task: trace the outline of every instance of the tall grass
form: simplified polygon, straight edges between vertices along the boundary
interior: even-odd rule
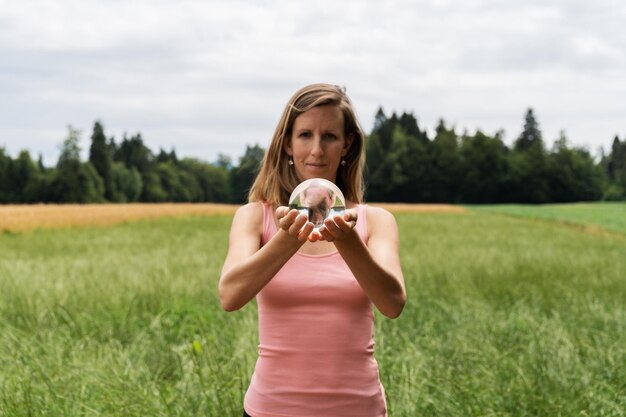
[[[474,210],[484,211],[501,214],[519,217],[550,221],[566,224],[584,227],[591,231],[602,229],[626,234],[626,203],[622,202],[596,202],[590,203],[547,204],[543,205],[525,205],[513,204],[470,206]]]
[[[379,351],[383,370],[391,396],[398,395],[391,403],[393,415],[554,416],[605,415],[622,416],[626,407],[626,239],[594,235],[556,225],[477,214],[462,216],[398,216],[402,226],[403,264],[409,289],[409,304],[400,321],[380,321],[382,341]]]
[[[623,416],[626,408],[626,239],[620,236],[589,234],[583,230],[469,211],[465,214],[397,214],[401,232],[402,260],[410,301],[397,321],[377,316],[377,356],[388,398],[390,416]],[[0,236],[0,416],[116,416],[139,415],[162,416],[240,416],[242,399],[256,360],[257,328],[254,302],[235,314],[220,310],[216,290],[217,280],[225,252],[230,216],[151,220],[106,228],[46,230]]]

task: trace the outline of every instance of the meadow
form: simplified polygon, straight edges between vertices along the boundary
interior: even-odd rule
[[[626,234],[626,203],[608,202],[599,203],[590,203],[555,204],[535,205],[518,205],[517,204],[469,206],[473,209],[492,213],[554,222],[577,227],[582,227],[591,232],[613,231]]]
[[[626,401],[626,232],[601,233],[605,226],[572,227],[569,221],[555,221],[472,209],[454,212],[396,212],[401,234],[401,255],[409,299],[403,315],[393,321],[376,315],[376,355],[388,398],[389,416],[625,416]],[[256,360],[256,311],[254,302],[237,312],[225,313],[220,308],[216,288],[231,220],[230,214],[150,219],[106,226],[9,231],[0,234],[0,416],[241,416],[242,399]]]

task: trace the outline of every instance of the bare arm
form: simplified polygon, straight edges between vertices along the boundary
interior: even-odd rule
[[[369,237],[367,246],[360,238],[354,228],[356,221],[356,212],[352,210],[345,213],[343,217],[337,216],[333,220],[326,220],[325,225],[326,230],[321,230],[323,239],[333,241],[339,252],[347,264],[362,288],[381,313],[390,318],[395,318],[400,315],[406,302],[406,292],[399,257],[399,242],[397,225],[393,216],[385,210],[380,208],[368,207],[367,217],[368,223]]]
[[[263,209],[260,203],[250,203],[239,208],[235,214],[231,228],[229,242],[229,249],[221,273],[218,288],[222,307],[227,311],[238,310],[248,303],[262,289],[305,242],[313,228],[313,224],[307,223],[306,215],[298,215],[297,209],[289,211],[286,207],[280,207],[276,213],[279,218],[279,230],[265,246],[261,247],[261,239],[263,220]]]

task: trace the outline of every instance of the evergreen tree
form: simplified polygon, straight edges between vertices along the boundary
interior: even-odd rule
[[[231,197],[233,203],[242,203],[246,201],[249,190],[257,174],[264,155],[264,149],[257,144],[253,146],[246,146],[245,154],[240,159],[239,166],[230,171]]]
[[[155,158],[152,152],[143,142],[141,134],[139,133],[129,139],[125,136],[116,151],[114,156],[114,160],[123,162],[128,168],[134,167],[143,175],[146,173],[155,169]]]
[[[555,142],[552,153],[548,156],[547,175],[550,186],[550,202],[557,202],[593,201],[601,198],[604,182],[604,175],[601,167],[595,164],[589,152],[583,149],[573,149],[568,146],[567,139],[565,132],[561,130],[560,137]]]
[[[46,171],[46,167],[44,165],[43,161],[43,157],[41,153],[40,152],[37,163],[39,171],[44,172]]]
[[[367,164],[365,174],[367,189],[367,199],[373,201],[423,201],[429,197],[431,188],[428,183],[426,173],[430,165],[428,154],[430,143],[426,132],[420,130],[416,118],[410,113],[403,113],[399,118],[394,112],[391,117],[387,118],[381,108],[379,108],[372,133],[366,139],[366,158]]]
[[[111,137],[107,143],[107,150],[112,159],[113,162],[117,161],[116,156],[119,148],[114,138],[115,137]]]
[[[74,128],[70,125],[68,125],[68,135],[60,147],[60,155],[57,164],[58,169],[72,165],[78,165],[80,162],[80,149],[79,145],[80,137],[80,131]]]
[[[453,128],[451,129],[446,128],[444,120],[440,119],[436,130],[436,134],[431,144],[430,149],[431,170],[430,177],[430,201],[434,202],[449,203],[457,202],[459,195],[459,190],[461,170],[461,162],[458,138]]]
[[[620,141],[618,136],[616,135],[612,144],[610,162],[610,178],[616,182],[620,182],[621,176],[626,174],[626,141],[623,143]]]
[[[185,158],[180,161],[181,167],[196,179],[201,190],[201,196],[199,201],[210,202],[223,202],[230,201],[230,190],[228,172],[227,168],[230,163],[220,166],[216,166],[199,160],[194,158]]]
[[[493,138],[477,130],[474,135],[464,134],[461,140],[460,152],[461,164],[461,177],[459,193],[460,202],[469,203],[490,203],[507,202],[510,197],[507,193],[509,172],[508,149],[498,134]]]
[[[401,126],[394,122],[392,117],[388,122],[394,129],[387,149],[383,144],[380,135],[375,133],[366,138],[367,166],[367,197],[368,201],[391,202],[413,202],[424,201],[428,172],[428,149],[426,144],[418,137],[407,134]]]
[[[549,184],[546,177],[547,173],[546,158],[546,153],[538,123],[531,108],[527,110],[525,117],[524,127],[522,132],[515,143],[509,159],[511,170],[511,198],[514,202],[525,203],[544,203],[549,202],[550,195]]]
[[[152,152],[143,142],[141,134],[137,134],[129,139],[125,135],[119,146],[116,150],[114,159],[124,163],[126,167],[130,169],[134,168],[140,173],[142,186],[140,201],[151,202],[160,202],[167,201],[168,196],[163,188],[160,175],[157,171],[157,161]]]
[[[433,187],[431,174],[432,170],[432,144],[429,140],[424,141],[422,136],[415,136],[407,134],[402,127],[398,126],[394,130],[392,145],[387,163],[390,175],[389,191],[385,201],[394,202],[407,202],[411,203],[432,201],[433,195]]]
[[[160,151],[155,160],[159,163],[170,163],[174,165],[178,165],[178,158],[176,154],[174,149],[172,149],[169,153],[164,150],[165,149],[160,148]]]
[[[14,185],[12,181],[11,175],[12,167],[13,162],[11,157],[5,151],[4,147],[0,147],[0,203],[8,203],[13,202],[14,194]]]
[[[408,135],[417,138],[423,142],[427,142],[428,138],[425,132],[423,132],[419,129],[418,122],[415,116],[411,113],[407,113],[403,112],[399,119],[398,124],[404,131]]]
[[[89,160],[99,174],[103,181],[105,189],[105,199],[112,201],[113,199],[113,195],[117,192],[114,189],[114,184],[111,173],[113,160],[113,155],[107,142],[102,124],[98,121],[94,125],[93,132],[91,138],[91,145],[89,151]]]
[[[214,165],[225,170],[225,171],[229,171],[232,167],[232,159],[228,156],[222,153],[218,154],[218,158]]]
[[[609,183],[605,192],[603,198],[607,200],[626,200],[626,140],[622,142],[616,134],[613,141],[610,154],[606,159],[605,164]]]
[[[160,175],[156,168],[141,173],[141,181],[143,185],[141,190],[140,201],[147,202],[153,202],[155,203],[168,201],[168,195],[163,188]]]
[[[537,121],[533,112],[532,108],[529,108],[526,113],[525,117],[525,121],[522,133],[520,135],[517,139],[514,145],[515,150],[527,150],[535,146],[543,146],[542,141],[542,135]]]
[[[392,118],[387,118],[381,106],[377,112],[375,118],[374,129],[373,127],[372,135],[376,135],[381,145],[384,150],[388,150],[391,146],[393,133],[397,119],[395,112],[392,116]]]
[[[366,163],[364,171],[364,175],[366,199],[370,201],[384,201],[383,197],[384,193],[383,189],[384,185],[384,181],[381,181],[381,176],[380,172],[384,170],[382,166],[385,162],[387,154],[383,150],[379,134],[373,132],[365,138]]]
[[[100,202],[104,201],[104,185],[102,180],[95,168],[90,162],[84,163],[80,162],[79,131],[68,125],[68,136],[61,146],[61,151],[54,177],[52,181],[52,197],[55,201],[65,203],[79,203]]]
[[[110,201],[123,203],[128,202],[134,202],[138,201],[141,194],[143,184],[141,175],[135,167],[128,168],[121,162],[113,162],[111,169],[111,179],[113,184],[112,189],[114,193],[111,197]]]
[[[31,158],[30,154],[27,150],[23,150],[19,154],[15,161],[13,161],[11,173],[10,177],[12,182],[14,191],[12,201],[20,203],[29,203],[38,201],[41,184],[39,172],[37,165]]]
[[[366,138],[366,159],[367,167],[366,171],[367,197],[368,201],[375,201],[380,202],[393,201],[393,195],[398,193],[399,187],[403,185],[407,180],[401,167],[399,159],[401,153],[405,151],[407,146],[406,139],[401,129],[390,136],[390,149],[386,149],[379,133],[374,133]]]
[[[198,181],[192,174],[183,169],[178,168],[170,161],[159,163],[157,169],[163,189],[166,192],[168,201],[181,202],[197,202],[202,201],[202,190]]]
[[[381,129],[383,129],[387,121],[387,118],[382,107],[379,107],[375,115],[374,122],[373,131],[371,132],[372,134],[379,133]]]

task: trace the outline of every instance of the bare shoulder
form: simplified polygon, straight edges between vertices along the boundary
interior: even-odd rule
[[[261,202],[250,202],[239,207],[236,211],[235,216],[241,216],[248,217],[252,216],[257,218],[263,216],[263,206]]]
[[[370,206],[368,204],[366,213],[368,232],[370,239],[374,238],[376,240],[382,239],[384,241],[388,241],[390,242],[398,240],[398,230],[395,218],[390,212],[383,208]]]
[[[391,226],[396,227],[396,221],[394,216],[387,210],[383,208],[367,205],[367,221],[369,227],[377,227],[382,228]]]
[[[233,220],[232,228],[242,229],[245,230],[262,232],[263,218],[263,205],[259,202],[252,202],[240,206],[236,211]]]

